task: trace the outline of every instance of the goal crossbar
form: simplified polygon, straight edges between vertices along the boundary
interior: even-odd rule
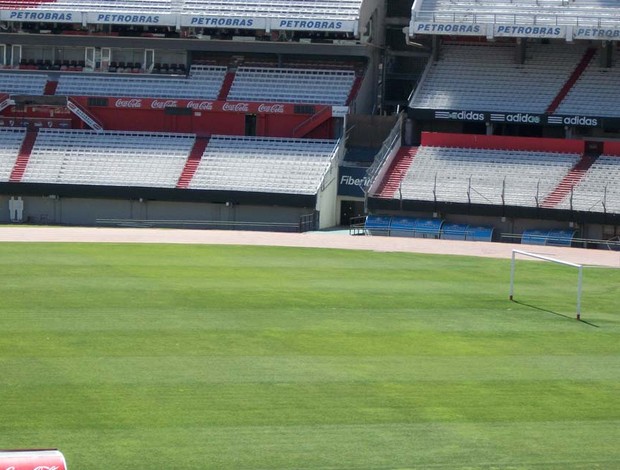
[[[581,320],[581,299],[583,276],[583,265],[557,259],[542,255],[521,250],[513,249],[512,251],[510,281],[510,293],[509,298],[512,302],[514,295],[514,281],[515,275],[516,255],[521,255],[554,263],[572,267],[578,269],[577,293],[576,319]]]

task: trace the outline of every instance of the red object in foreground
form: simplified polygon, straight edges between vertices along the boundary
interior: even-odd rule
[[[66,470],[67,468],[64,456],[61,452],[55,449],[47,450],[0,450],[0,470]]]

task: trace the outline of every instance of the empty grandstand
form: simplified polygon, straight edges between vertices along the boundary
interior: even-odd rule
[[[586,47],[577,45],[571,46],[559,44],[534,44],[528,50],[528,59],[523,63],[515,62],[515,48],[513,44],[501,45],[447,45],[441,49],[439,60],[432,63],[423,83],[416,91],[409,105],[414,109],[487,111],[543,114],[551,104],[584,54]]]
[[[596,238],[619,232],[614,139],[620,138],[620,119],[616,97],[619,9],[613,2],[591,1],[415,0],[288,1],[128,1],[52,0],[0,3],[0,66],[0,126],[21,129],[8,132],[0,198],[23,197],[26,220],[62,223],[94,223],[103,216],[134,219],[206,219],[238,223],[254,219],[291,224],[309,215],[319,228],[348,223],[354,216],[386,216],[406,233],[411,220],[439,219],[453,229],[452,237],[473,239],[478,227],[489,227],[493,236],[532,229],[573,229]],[[85,201],[96,209],[87,214],[79,208]]]
[[[140,187],[175,187],[186,160],[194,143],[194,136],[173,134],[145,134],[126,132],[102,132],[74,130],[53,130],[41,129],[38,134],[25,171],[21,181],[25,183],[36,183],[86,185]]]

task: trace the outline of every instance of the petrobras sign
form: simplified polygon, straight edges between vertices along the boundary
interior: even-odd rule
[[[302,19],[280,18],[278,19],[270,19],[270,29],[272,30],[311,31],[340,32],[350,32],[355,31],[355,21],[348,21],[329,19]]]
[[[197,27],[217,29],[224,29],[228,28],[239,29],[257,29],[262,30],[267,28],[267,22],[266,18],[246,17],[220,16],[200,15],[181,15],[181,26],[186,27]]]
[[[564,38],[566,34],[566,28],[563,26],[542,26],[520,25],[495,25],[493,29],[493,37],[519,37],[542,38]]]
[[[603,123],[603,119],[596,117],[576,115],[551,115],[547,117],[547,124],[552,125],[570,126],[589,127],[600,127]]]
[[[174,26],[176,23],[176,15],[168,14],[127,13],[111,12],[87,12],[87,23],[92,24],[116,24],[139,25],[150,25],[154,26],[161,25]]]
[[[55,11],[35,9],[30,9],[26,10],[0,10],[0,20],[4,21],[19,22],[39,22],[62,23],[82,23],[82,13],[75,11]]]
[[[367,169],[358,167],[345,167],[343,166],[339,168],[339,176],[338,195],[343,196],[350,196],[364,198],[364,189],[370,181],[366,174]]]
[[[412,22],[410,26],[410,35],[421,34],[447,35],[460,36],[486,36],[487,29],[487,25],[468,23],[445,23],[423,22]]]
[[[435,111],[435,119],[440,120],[465,121],[482,122],[486,121],[485,120],[485,114],[481,112],[463,110],[461,111]]]
[[[593,27],[578,27],[573,30],[573,39],[591,39],[614,40],[620,40],[620,29],[615,28]]]

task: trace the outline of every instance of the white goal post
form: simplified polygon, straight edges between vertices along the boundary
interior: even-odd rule
[[[583,275],[583,265],[560,260],[537,254],[520,250],[513,249],[512,252],[511,266],[510,281],[510,294],[509,299],[513,302],[514,290],[515,267],[516,263],[516,255],[521,255],[554,263],[572,267],[578,269],[577,291],[576,319],[581,320],[581,299]]]

